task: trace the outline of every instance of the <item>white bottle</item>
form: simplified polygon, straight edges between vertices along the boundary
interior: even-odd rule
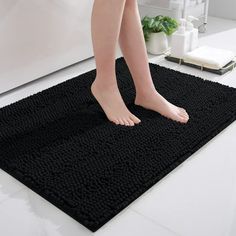
[[[189,50],[191,51],[195,49],[199,46],[198,31],[198,29],[196,28],[194,28],[194,26],[192,22],[194,20],[199,20],[199,19],[193,16],[188,16],[187,18],[186,29],[189,33],[190,31],[190,45]]]
[[[171,57],[174,57],[180,59],[184,58],[184,55],[189,51],[190,41],[190,31],[186,31],[186,19],[182,19],[184,18],[180,19],[180,25],[177,31],[172,34],[171,43]]]

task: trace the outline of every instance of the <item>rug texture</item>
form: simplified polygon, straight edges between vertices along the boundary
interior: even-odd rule
[[[96,75],[95,69],[11,104],[0,109],[0,167],[21,182],[92,231],[97,230],[166,175],[179,165],[236,119],[236,89],[166,68],[150,63],[150,69],[157,90],[171,102],[186,109],[190,116],[189,122],[185,124],[178,123],[164,117],[157,113],[134,105],[135,91],[131,76],[124,58],[120,57],[116,61],[116,69],[118,84],[125,102],[130,110],[143,121],[134,127],[117,126],[107,120],[101,108],[90,92],[90,86]]]

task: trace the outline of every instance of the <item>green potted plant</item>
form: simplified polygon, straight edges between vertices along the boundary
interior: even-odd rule
[[[154,17],[144,16],[141,21],[142,25],[143,32],[146,44],[147,50],[149,53],[156,54],[161,54],[165,52],[168,48],[168,43],[167,36],[169,36],[174,32],[175,32],[178,27],[178,22],[173,18],[166,16],[159,15]]]

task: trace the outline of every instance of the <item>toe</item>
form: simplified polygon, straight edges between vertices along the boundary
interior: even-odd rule
[[[119,120],[114,118],[110,118],[112,119],[108,119],[117,125],[119,125]]]
[[[189,119],[189,117],[188,113],[185,113],[184,115],[186,119]]]
[[[122,118],[119,118],[118,120],[120,125],[125,125],[125,124]]]
[[[173,117],[170,117],[171,119],[181,123],[184,123],[186,118],[185,117],[181,115],[182,114],[177,112]]]
[[[176,119],[177,122],[184,123],[184,118],[180,117]]]
[[[183,115],[180,119],[182,123],[186,123],[188,120],[188,118],[187,117],[183,117]]]
[[[185,114],[186,112],[183,108],[179,108],[178,111],[179,114]]]
[[[128,119],[127,118],[123,118],[122,120],[124,123],[124,125],[129,126],[130,125]]]
[[[181,108],[180,107],[180,111],[179,114],[183,117],[184,117],[188,118],[189,116],[185,109]]]
[[[184,118],[188,118],[188,114],[186,113],[180,113],[179,115]]]
[[[141,120],[134,115],[132,114],[130,117],[130,119],[135,123],[133,124],[137,124],[141,122]]]
[[[134,126],[134,123],[129,117],[128,120],[130,126]]]

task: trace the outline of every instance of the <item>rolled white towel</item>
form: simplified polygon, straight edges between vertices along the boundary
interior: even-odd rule
[[[220,69],[230,62],[235,59],[235,53],[229,50],[221,49],[208,46],[202,46],[197,48],[190,52],[186,53],[183,59],[184,61],[185,62],[201,66],[212,69]]]

